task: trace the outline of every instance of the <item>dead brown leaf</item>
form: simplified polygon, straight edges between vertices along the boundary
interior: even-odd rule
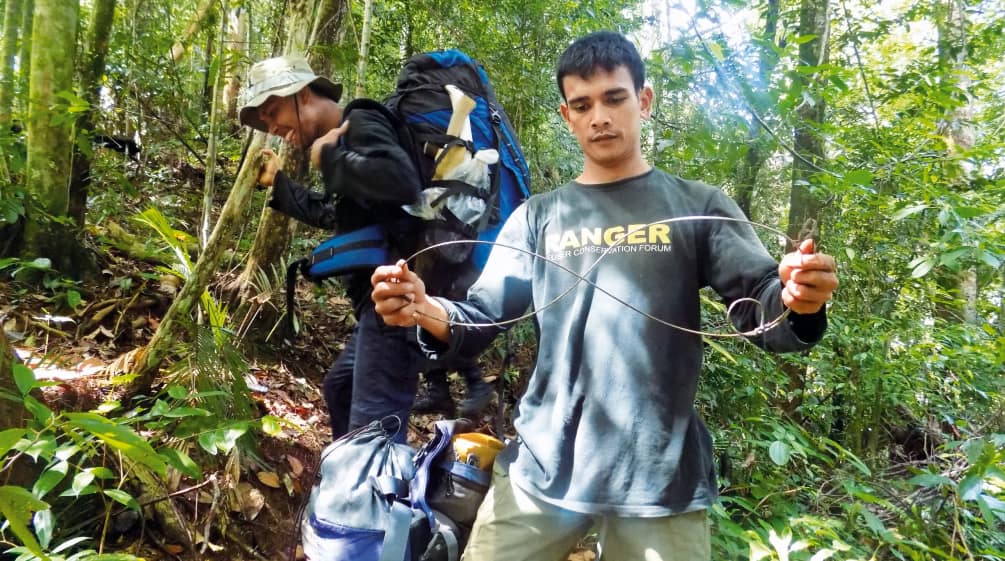
[[[276,473],[272,472],[261,471],[256,474],[259,480],[264,484],[270,487],[279,489],[281,487],[280,478]]]
[[[292,474],[296,477],[300,477],[304,471],[304,467],[301,461],[296,457],[291,455],[287,455],[286,457],[291,469]]]
[[[246,520],[254,520],[265,506],[265,497],[257,488],[246,482],[242,482],[237,485],[236,490],[240,509]]]

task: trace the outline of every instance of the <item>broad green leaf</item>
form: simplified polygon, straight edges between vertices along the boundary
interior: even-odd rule
[[[921,278],[928,274],[935,266],[935,259],[928,257],[920,261],[914,268],[911,274],[912,278]]]
[[[32,494],[41,499],[60,483],[66,476],[69,466],[67,462],[63,461],[57,463],[43,472],[36,481],[32,489]]]
[[[44,549],[48,549],[50,545],[53,534],[55,520],[51,509],[46,509],[35,512],[33,518],[33,526],[40,545]]]
[[[881,535],[886,533],[887,529],[881,520],[873,513],[866,509],[859,511],[867,523],[865,524],[876,533]]]
[[[991,523],[991,518],[996,518],[1001,522],[1005,523],[1005,502],[987,494],[981,494],[978,499],[978,503],[984,513],[988,523]],[[992,514],[989,516],[988,511]]]
[[[168,447],[160,450],[160,454],[166,461],[170,465],[184,474],[197,480],[201,480],[203,476],[201,469],[185,452],[172,448]]]
[[[166,472],[166,464],[148,443],[130,428],[115,423],[95,413],[67,413],[66,416],[70,424],[90,433],[112,448],[120,451],[128,457],[148,467],[158,474],[163,476]]]
[[[94,472],[90,469],[85,469],[75,474],[71,482],[71,487],[62,494],[65,495],[77,496],[81,495],[84,491],[95,479]]]
[[[2,458],[27,432],[25,429],[7,429],[9,430],[0,431],[0,458]]]
[[[269,436],[276,437],[282,433],[282,424],[281,420],[274,416],[270,415],[266,415],[261,418],[262,431]]]
[[[898,221],[903,219],[909,216],[923,211],[930,206],[925,204],[921,204],[919,205],[915,205],[902,209],[894,214],[891,218],[894,221]]]
[[[983,262],[990,267],[996,269],[1001,265],[1001,260],[998,255],[993,252],[986,250],[980,252],[979,256],[982,262]]]
[[[867,170],[854,170],[845,174],[845,181],[852,184],[867,186],[871,186],[873,179],[873,174]]]
[[[724,58],[722,47],[716,42],[707,42],[710,51],[713,55],[717,61],[722,61]]]
[[[911,478],[908,482],[912,484],[927,488],[931,488],[953,484],[953,480],[947,477],[932,473],[921,473]]]
[[[829,548],[825,548],[816,552],[810,559],[810,561],[825,561],[829,559],[835,555],[837,551]]]
[[[66,298],[67,304],[70,308],[75,309],[80,305],[83,300],[81,294],[77,291],[72,289],[68,289],[66,294]]]
[[[25,407],[33,416],[38,423],[43,426],[48,426],[54,416],[51,410],[44,404],[30,395],[25,395],[23,402]]]
[[[34,440],[21,440],[15,447],[36,461],[41,457],[47,460],[53,457],[57,447],[56,441],[54,437],[51,433],[39,433]]]
[[[963,501],[975,501],[983,489],[983,480],[981,476],[977,475],[967,475],[959,484],[958,492]]]
[[[13,375],[16,385],[22,396],[26,396],[36,385],[36,379],[33,371],[24,365],[19,363],[12,364]]]
[[[91,540],[92,538],[87,537],[83,536],[79,536],[62,542],[52,549],[52,553],[59,553],[77,545],[84,542]]]
[[[961,206],[959,207],[954,207],[954,210],[958,216],[965,219],[969,219],[984,214],[984,211],[982,209],[973,207],[965,206]]]
[[[107,489],[102,492],[117,502],[133,510],[137,511],[141,510],[139,504],[133,496],[126,492],[119,489]]]
[[[189,391],[187,388],[180,386],[172,386],[168,388],[167,392],[170,397],[180,400],[185,398],[189,395]]]
[[[50,559],[45,554],[34,535],[28,527],[31,513],[49,508],[49,504],[37,499],[24,488],[15,486],[0,486],[0,511],[7,520],[11,530],[32,553],[45,560]]]
[[[776,465],[783,466],[787,464],[791,456],[791,447],[785,442],[780,440],[776,440],[769,446],[769,457]]]

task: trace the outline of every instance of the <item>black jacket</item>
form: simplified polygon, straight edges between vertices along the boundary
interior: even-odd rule
[[[347,113],[350,126],[340,142],[327,145],[321,151],[320,169],[326,193],[311,190],[294,182],[281,170],[276,176],[268,206],[311,226],[344,233],[375,224],[383,224],[387,233],[392,261],[410,256],[420,245],[422,220],[407,214],[400,206],[416,202],[423,185],[409,153],[401,146],[396,131],[385,116],[375,110],[359,109]],[[370,272],[359,272],[344,278],[348,294],[356,311],[369,300]]]

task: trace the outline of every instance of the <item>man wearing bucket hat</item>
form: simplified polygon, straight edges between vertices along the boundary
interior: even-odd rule
[[[401,206],[416,203],[423,184],[408,152],[400,145],[396,130],[383,113],[366,107],[348,112],[346,120],[340,101],[343,86],[315,74],[304,57],[295,54],[262,60],[251,67],[239,115],[242,124],[278,136],[299,147],[310,148],[311,162],[321,173],[327,193],[334,194],[337,204],[328,196],[297,184],[278,168],[278,158],[268,149],[258,183],[272,188],[270,207],[312,226],[344,233],[380,223],[385,228],[390,254],[395,258],[404,258],[416,251],[423,222],[403,210]],[[324,378],[324,392],[334,438],[389,414],[406,420],[416,395],[418,371],[445,378],[444,365],[430,362],[417,349],[413,330],[386,326],[375,313],[369,295],[369,275],[354,273],[342,276],[357,322],[343,351]],[[461,370],[468,385],[468,397],[461,405],[466,413],[475,413],[487,404],[493,393],[475,362],[465,361]]]
[[[304,56],[288,55],[259,61],[251,67],[247,86],[243,93],[239,117],[242,124],[280,137],[298,147],[310,150],[312,164],[320,171],[326,192],[313,191],[292,181],[278,166],[278,158],[268,149],[258,183],[271,188],[270,207],[312,226],[343,233],[378,224],[385,227],[390,254],[403,258],[415,251],[421,221],[402,210],[401,205],[416,203],[422,185],[408,153],[400,146],[393,125],[378,111],[363,109],[351,111],[343,123],[343,109],[339,102],[343,87],[314,73]],[[353,273],[342,276],[357,322],[342,352],[324,378],[324,392],[334,438],[389,414],[407,420],[417,387],[418,373],[425,368],[427,361],[418,351],[411,330],[387,326],[376,315],[368,295],[368,274]]]

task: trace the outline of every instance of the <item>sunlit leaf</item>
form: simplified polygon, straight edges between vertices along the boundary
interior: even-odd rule
[[[0,432],[0,457],[3,457],[27,432],[25,429],[8,429]]]
[[[965,477],[959,482],[958,492],[961,498],[966,501],[975,501],[983,488],[983,480],[981,476],[974,474]]]
[[[22,396],[26,396],[36,385],[36,379],[33,371],[26,366],[20,363],[14,363],[12,366],[12,371],[15,383]]]
[[[769,447],[769,457],[776,465],[783,466],[787,464],[791,456],[791,446],[785,442],[780,440],[775,440]]]
[[[93,413],[66,413],[69,423],[94,435],[107,445],[121,452],[132,459],[148,467],[158,474],[163,476],[166,472],[166,465],[149,444],[131,429],[113,422],[106,418]]]
[[[51,509],[44,509],[34,513],[32,520],[35,533],[40,545],[44,549],[48,549],[50,545],[54,530],[54,524],[55,520]]]
[[[0,511],[7,520],[11,530],[31,552],[45,560],[49,558],[44,554],[40,545],[28,527],[32,512],[48,509],[50,505],[37,499],[24,488],[15,486],[0,486]]]
[[[160,449],[160,453],[167,463],[184,474],[197,480],[201,480],[203,476],[201,469],[185,452],[171,447]]]
[[[138,511],[140,510],[140,506],[134,497],[128,493],[119,489],[107,489],[103,491],[103,493],[119,503],[133,510]]]
[[[262,430],[266,435],[274,437],[279,436],[282,432],[282,421],[277,417],[270,415],[266,415],[261,418]]]

